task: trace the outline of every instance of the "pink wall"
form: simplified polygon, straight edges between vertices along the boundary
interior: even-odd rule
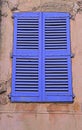
[[[28,5],[26,0],[22,0],[24,1],[22,2],[19,0],[19,2],[23,4],[16,5],[18,0],[14,0],[14,4],[13,4],[8,0],[10,5],[6,5],[9,3],[4,3],[3,7],[2,8],[3,18],[2,16],[1,31],[2,35],[1,44],[0,57],[1,55],[0,66],[1,75],[0,78],[0,82],[3,83],[2,86],[7,87],[7,91],[4,95],[0,95],[0,103],[2,98],[2,104],[0,104],[0,126],[0,130],[51,130],[82,130],[82,80],[82,12],[77,11],[79,7],[75,6],[76,12],[73,11],[75,18],[73,21],[71,18],[71,46],[72,52],[75,56],[72,60],[72,62],[73,90],[75,97],[74,102],[70,104],[66,103],[16,103],[12,103],[7,99],[6,98],[9,93],[10,95],[11,87],[11,81],[12,65],[12,61],[10,57],[11,51],[12,53],[13,39],[13,24],[12,13],[14,12],[10,11],[16,6],[19,7],[17,11],[29,11],[35,9],[33,10],[39,11],[43,10],[44,11],[56,11],[53,6],[53,1],[52,4],[51,4],[49,0],[47,1],[42,1],[41,5],[39,0],[38,3],[36,0],[31,2],[32,1],[28,0]],[[68,10],[72,8],[73,0],[71,0],[69,4],[67,2],[67,7],[66,3],[62,6],[61,11],[69,11],[71,10]],[[57,9],[59,10],[59,5]],[[56,0],[56,4],[58,5],[57,2]],[[51,6],[50,7],[47,5],[51,5]],[[49,4],[45,3],[49,2]],[[65,4],[65,9],[64,7]],[[6,99],[7,101],[5,102]]]

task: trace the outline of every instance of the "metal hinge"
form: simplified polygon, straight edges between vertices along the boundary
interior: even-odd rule
[[[75,56],[75,54],[71,53],[71,58],[74,58]]]
[[[13,57],[13,53],[11,51],[10,56],[12,59]]]

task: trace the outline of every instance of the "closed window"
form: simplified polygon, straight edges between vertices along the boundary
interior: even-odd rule
[[[12,84],[11,101],[14,102],[73,102],[72,87],[71,64],[70,40],[70,17],[69,13],[59,13],[35,12],[33,13],[27,12],[25,13],[15,13],[14,16],[14,37],[13,58],[13,63],[12,68],[13,66],[12,77]]]

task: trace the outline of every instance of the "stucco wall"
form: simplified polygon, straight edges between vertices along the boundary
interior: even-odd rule
[[[8,0],[2,0],[2,8],[1,17],[2,19],[1,24],[1,28],[0,57],[0,82],[1,86],[5,91],[5,93],[0,94],[0,130],[29,130],[58,130],[82,130],[82,124],[81,126],[82,118],[82,78],[81,80],[82,74],[82,27],[82,1],[72,0],[37,0]],[[73,92],[75,96],[74,103],[70,104],[62,103],[44,103],[46,104],[38,103],[11,103],[8,97],[9,94],[11,90],[11,84],[12,64],[12,60],[10,57],[12,52],[13,42],[13,21],[12,16],[13,12],[19,12],[22,11],[53,11],[70,12],[72,17],[71,18],[71,46],[72,52],[75,56],[72,60],[72,64],[73,88]]]

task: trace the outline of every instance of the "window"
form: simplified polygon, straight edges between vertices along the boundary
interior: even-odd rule
[[[14,102],[73,102],[72,87],[71,64],[70,40],[70,17],[69,13],[53,13],[37,12],[33,13],[27,12],[25,13],[15,13],[14,16],[14,37],[13,58],[13,63],[12,80],[12,84],[11,101]]]

